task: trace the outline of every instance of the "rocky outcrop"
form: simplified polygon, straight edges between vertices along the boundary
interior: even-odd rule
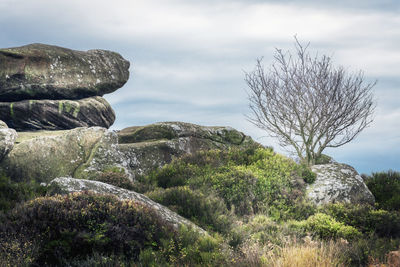
[[[101,96],[107,93],[110,93],[123,86],[127,81],[129,77],[129,62],[117,53],[104,50],[90,50],[86,52],[73,50],[56,46],[41,44],[31,44],[26,46],[4,49],[0,49],[0,101],[10,102],[28,99],[79,99],[94,96]]]
[[[0,161],[13,149],[17,136],[17,132],[13,129],[9,129],[7,125],[7,124],[2,121],[0,121]]]
[[[307,187],[307,194],[308,198],[318,205],[341,202],[346,203],[357,203],[364,204],[366,203],[373,204],[375,201],[374,197],[364,182],[362,178],[353,167],[345,164],[335,163],[329,163],[331,164],[313,165],[311,170],[317,174],[315,182]]]
[[[167,208],[158,203],[155,202],[150,199],[142,194],[114,186],[104,183],[96,181],[77,179],[72,178],[68,177],[61,177],[53,180],[49,183],[50,188],[56,188],[56,193],[68,193],[84,191],[91,191],[98,194],[110,194],[114,195],[121,200],[132,200],[141,204],[148,207],[156,212],[162,218],[167,222],[171,224],[176,228],[177,228],[182,224],[204,234],[207,232],[193,223]]]
[[[59,130],[80,127],[84,127],[99,126],[109,128],[113,123],[115,119],[115,114],[112,108],[104,98],[98,96],[77,100],[27,100],[15,102],[0,102],[0,113],[3,120],[11,127],[17,130]]]
[[[55,46],[40,44],[33,44],[15,48],[0,49],[0,119],[5,121],[9,126],[19,130],[43,130],[70,129],[83,126],[99,126],[107,128],[111,126],[115,119],[114,111],[102,96],[107,93],[111,93],[124,85],[129,77],[129,67],[130,63],[114,52],[103,50],[90,50],[86,52],[73,50]]]
[[[46,183],[57,177],[70,176],[75,178],[94,179],[100,173],[106,171],[125,172],[132,180],[138,175],[147,174],[152,170],[172,161],[173,158],[198,151],[217,148],[226,149],[230,147],[243,147],[254,143],[251,138],[229,127],[205,127],[187,123],[172,122],[168,123],[159,123],[141,127],[132,127],[116,133],[99,127],[77,128],[72,130],[54,131],[20,132],[13,150],[5,156],[4,160],[0,162],[0,168],[9,176],[15,180],[35,180]],[[159,132],[166,129],[174,129],[174,135],[163,135]],[[144,133],[150,131],[153,135],[146,138]],[[123,139],[122,136],[130,136],[130,139]]]
[[[95,127],[90,128],[78,128],[68,131],[20,132],[17,142],[12,150],[3,160],[0,164],[0,168],[15,180],[35,180],[39,182],[48,182],[53,178],[61,176],[69,176],[74,175],[76,169],[83,164],[89,159],[93,149],[106,132],[106,128]]]
[[[190,154],[200,150],[219,149],[227,149],[233,146],[246,146],[255,142],[249,137],[230,127],[210,127],[180,122],[162,122],[145,126],[135,127],[129,127],[118,132],[120,152],[124,154],[130,169],[132,169],[135,175],[141,175],[146,174],[151,170],[158,168],[172,161],[173,158],[181,156],[185,154]]]

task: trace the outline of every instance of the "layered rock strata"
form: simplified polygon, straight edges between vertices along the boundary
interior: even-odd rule
[[[82,126],[99,126],[107,128],[111,126],[115,119],[115,115],[109,104],[101,98],[104,94],[113,92],[124,85],[129,77],[129,67],[130,63],[117,53],[104,50],[77,51],[55,46],[40,44],[33,44],[15,48],[0,49],[0,119],[5,121],[9,126],[18,130],[33,130],[44,129],[48,130],[63,129],[70,129]]]

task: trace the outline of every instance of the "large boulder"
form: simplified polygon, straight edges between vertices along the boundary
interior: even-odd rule
[[[100,140],[107,130],[99,127],[93,127],[89,128],[78,128],[67,131],[51,131],[29,132],[19,132],[19,136],[13,150],[7,154],[0,164],[0,168],[10,177],[17,181],[22,180],[28,181],[33,180],[40,182],[49,182],[54,178],[62,176],[73,176],[77,168],[83,164],[90,158],[92,151]]]
[[[210,127],[181,122],[162,122],[143,126],[131,127],[118,131],[120,152],[124,154],[130,168],[135,175],[143,175],[156,168],[159,168],[166,164],[171,162],[175,158],[179,157],[185,154],[190,154],[200,150],[221,149],[228,149],[231,147],[242,147],[255,143],[250,137],[230,127]]]
[[[104,183],[96,181],[88,180],[76,179],[68,177],[61,177],[53,180],[49,183],[50,188],[57,188],[56,193],[69,193],[85,191],[91,191],[98,194],[110,194],[114,195],[121,200],[132,200],[150,208],[160,215],[165,221],[172,224],[176,229],[182,224],[204,234],[206,233],[204,230],[188,220],[160,204],[153,201],[144,195],[139,193],[114,186]]]
[[[17,132],[13,129],[9,129],[7,125],[7,124],[2,121],[0,121],[0,161],[13,149],[17,136]]]
[[[374,197],[364,182],[362,178],[353,167],[347,165],[334,162],[335,163],[316,165],[312,166],[312,171],[316,173],[317,175],[315,182],[307,187],[307,194],[308,198],[318,205],[333,203],[374,204],[375,200]]]
[[[42,44],[31,44],[25,46],[13,48],[0,49],[0,101],[7,102],[20,101],[26,99],[79,99],[94,96],[101,96],[107,93],[110,93],[123,86],[129,78],[129,67],[130,63],[117,53],[104,50],[77,51],[61,47]]]
[[[15,102],[0,102],[0,110],[1,118],[11,127],[19,131],[30,130],[56,130],[71,129],[79,127],[85,127],[98,126],[108,128],[112,125],[115,119],[115,113],[107,101],[101,97],[97,96],[78,100],[26,100]]]

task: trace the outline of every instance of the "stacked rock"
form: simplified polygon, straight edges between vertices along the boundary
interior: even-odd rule
[[[77,51],[55,46],[40,44],[33,44],[15,48],[0,49],[0,117],[9,127],[20,131],[29,130],[58,130],[82,127],[98,126],[109,128],[115,120],[115,114],[108,102],[102,96],[107,93],[111,93],[122,87],[128,80],[130,63],[117,53],[104,50]]]

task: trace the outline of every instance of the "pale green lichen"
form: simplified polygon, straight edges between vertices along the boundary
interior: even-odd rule
[[[10,105],[10,111],[11,117],[14,117],[14,112],[13,107],[14,103],[13,101]]]
[[[61,114],[63,110],[63,102],[61,101],[59,101],[59,104],[58,113]]]

